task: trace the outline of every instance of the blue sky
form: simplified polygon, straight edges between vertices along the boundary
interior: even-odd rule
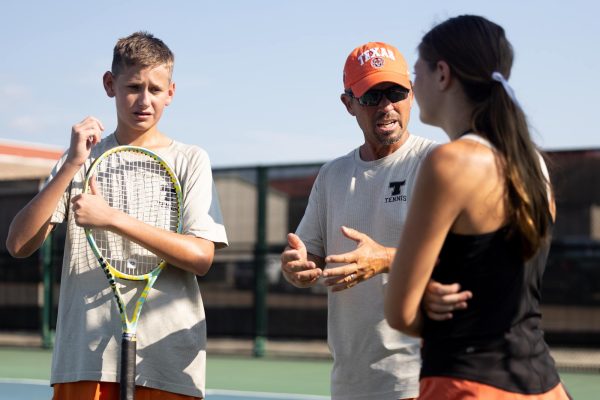
[[[600,87],[597,70],[600,65],[600,25],[597,1],[513,0],[496,1],[456,0],[385,1],[380,3],[350,0],[256,1],[184,1],[90,0],[68,1],[19,0],[3,3],[0,30],[2,61],[0,65],[0,139],[40,143],[67,148],[71,126],[91,114],[102,120],[108,133],[115,129],[114,102],[105,95],[100,79],[110,65],[114,41],[137,30],[148,30],[165,41],[176,55],[174,77],[177,87],[175,99],[164,115],[159,129],[177,140],[199,145],[208,151],[214,166],[227,166],[325,161],[345,153],[362,143],[362,135],[354,119],[346,113],[339,99],[343,64],[349,51],[367,41],[386,41],[401,49],[411,66],[417,58],[415,49],[422,35],[436,23],[463,13],[480,14],[502,25],[517,54],[510,81],[529,118],[535,141],[545,149],[600,147],[600,134],[594,115],[598,114]],[[413,109],[410,132],[441,141],[447,141],[443,131],[419,123],[417,106]]]

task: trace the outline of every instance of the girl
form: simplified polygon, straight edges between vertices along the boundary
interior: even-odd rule
[[[544,162],[530,137],[525,116],[507,82],[513,61],[513,52],[502,27],[479,16],[459,16],[439,24],[424,36],[418,48],[419,58],[415,65],[415,95],[420,107],[420,118],[425,123],[441,127],[452,141],[433,150],[421,167],[407,220],[390,274],[385,303],[386,320],[393,328],[423,338],[420,399],[567,399],[541,331],[539,305],[541,280],[549,247],[555,210]],[[471,291],[473,296],[466,310],[455,311],[451,318],[441,321],[430,320],[419,308],[429,278],[445,283],[459,282],[462,289]]]

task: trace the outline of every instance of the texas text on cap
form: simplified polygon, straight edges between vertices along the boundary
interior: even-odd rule
[[[351,90],[356,97],[360,97],[373,86],[383,82],[391,82],[396,83],[408,89],[411,89],[409,70],[406,61],[400,52],[394,47],[388,44],[380,42],[370,42],[354,49],[348,57],[345,64],[343,81],[345,90]]]

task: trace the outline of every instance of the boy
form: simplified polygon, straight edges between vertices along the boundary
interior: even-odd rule
[[[46,185],[35,198],[18,213],[11,224],[7,241],[7,249],[14,257],[27,257],[37,250],[55,225],[66,220],[68,225],[63,266],[56,340],[53,357],[51,383],[54,387],[54,400],[93,400],[102,393],[102,399],[116,399],[119,391],[117,380],[121,327],[117,309],[106,280],[86,241],[83,228],[98,228],[113,231],[138,243],[166,260],[170,264],[158,278],[141,313],[138,327],[137,396],[147,399],[195,399],[204,397],[206,330],[203,305],[195,275],[205,275],[212,264],[215,248],[227,246],[227,240],[207,154],[202,149],[174,141],[159,131],[157,126],[165,107],[171,103],[176,85],[171,81],[174,55],[162,41],[145,32],[137,32],[118,41],[114,49],[112,69],[102,77],[107,96],[115,98],[117,113],[117,129],[101,141],[102,123],[94,117],[88,117],[72,127],[70,147],[53,170]],[[125,144],[141,146],[157,152],[172,166],[181,183],[183,194],[183,232],[178,234],[131,222],[130,217],[108,207],[100,196],[82,193],[83,181],[92,161],[109,148]]]

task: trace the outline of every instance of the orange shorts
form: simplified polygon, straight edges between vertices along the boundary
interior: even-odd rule
[[[53,385],[54,391],[53,400],[119,400],[119,383],[109,382],[79,381],[78,382],[58,383]],[[136,386],[135,400],[202,400],[198,397],[188,396],[140,386]]]
[[[419,400],[475,400],[479,399],[494,400],[570,400],[570,396],[566,392],[562,384],[559,384],[549,391],[542,394],[536,394],[532,395],[513,393],[501,389],[477,382],[467,380],[445,377],[429,377],[421,379],[420,384],[420,393]]]

